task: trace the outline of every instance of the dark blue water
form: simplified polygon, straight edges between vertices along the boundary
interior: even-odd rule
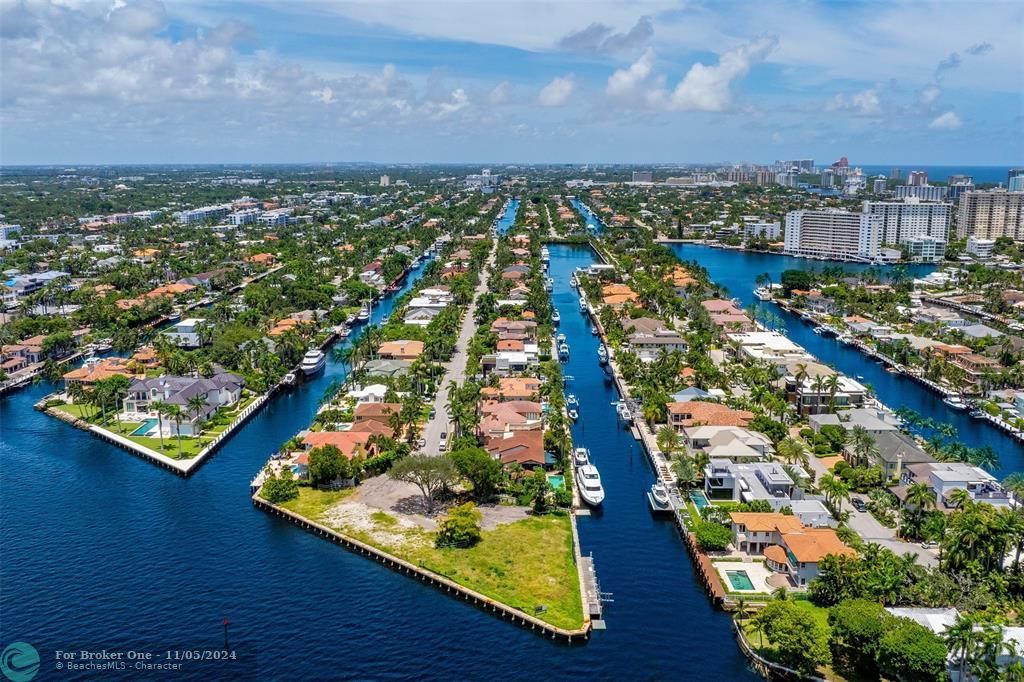
[[[899,168],[901,173],[900,177],[905,182],[911,170],[926,171],[930,182],[947,182],[950,175],[967,175],[972,177],[975,184],[990,183],[1001,183],[1005,186],[1008,181],[1009,166],[953,166],[945,165],[941,166],[889,164],[858,165],[868,175],[877,175],[881,174],[887,177],[893,168]],[[1023,163],[1013,167],[1024,167]]]
[[[515,221],[520,203],[520,200],[513,197],[507,207],[505,214],[497,223],[496,229],[499,234],[505,234],[511,227]]]
[[[602,470],[609,493],[604,516],[581,520],[582,549],[594,552],[603,589],[616,593],[608,612],[609,628],[584,646],[559,646],[252,508],[248,483],[275,448],[309,423],[328,383],[345,375],[342,365],[331,359],[323,376],[276,396],[190,479],[182,479],[30,408],[53,387],[39,384],[0,400],[0,642],[28,641],[41,651],[44,679],[53,679],[52,659],[55,648],[126,647],[158,652],[169,646],[221,647],[223,618],[231,620],[231,644],[254,662],[260,679],[644,679],[751,678],[730,636],[728,616],[713,611],[695,582],[686,552],[671,524],[650,519],[642,494],[654,477],[627,433],[618,433],[594,355],[594,342],[579,317],[567,283],[571,268],[590,262],[590,252],[552,247],[552,268],[563,325],[577,354],[569,365],[585,418],[578,429]],[[213,666],[175,674],[176,679],[228,679]],[[393,298],[374,308],[374,320],[390,313]],[[130,673],[121,679],[150,679],[158,676]],[[406,289],[419,278],[419,269],[407,278]]]
[[[813,328],[798,317],[771,304],[764,304],[783,318],[786,335],[823,362],[852,377],[863,376],[865,382],[874,388],[879,399],[891,408],[907,407],[940,422],[949,423],[956,427],[960,441],[971,447],[991,446],[1000,455],[1000,467],[992,473],[1000,478],[1011,472],[1024,469],[1024,446],[987,422],[972,418],[966,412],[952,409],[943,402],[940,396],[911,379],[886,372],[883,365],[830,337],[813,333]],[[745,306],[758,303],[753,294],[756,276],[769,272],[774,282],[779,282],[781,272],[787,269],[823,268],[823,263],[779,255],[754,253],[716,248],[697,244],[673,244],[669,246],[682,260],[695,260],[707,269],[712,280],[728,289],[729,295],[741,300]],[[911,265],[906,268],[911,275],[920,276],[935,269],[931,265]],[[844,263],[840,266],[850,271],[867,269],[868,265]]]
[[[573,207],[582,215],[584,222],[584,226],[593,225],[593,229],[599,233],[603,231],[605,226],[601,218],[595,213],[585,204],[576,197],[570,200]]]

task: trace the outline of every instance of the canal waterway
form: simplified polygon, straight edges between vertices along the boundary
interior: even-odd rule
[[[787,336],[825,363],[852,377],[863,377],[863,381],[873,387],[879,399],[892,409],[906,407],[942,423],[952,424],[957,430],[960,441],[971,447],[991,446],[1000,456],[1000,466],[992,473],[1000,479],[1013,471],[1024,470],[1024,446],[994,426],[982,420],[974,419],[965,411],[954,410],[944,403],[941,396],[910,378],[885,371],[884,366],[832,337],[815,334],[812,327],[797,316],[771,304],[760,303],[781,317]],[[712,280],[727,289],[729,296],[737,298],[746,306],[759,303],[753,294],[757,276],[767,272],[777,284],[784,269],[821,269],[827,266],[838,266],[850,271],[862,271],[872,266],[852,263],[825,263],[786,256],[717,248],[699,244],[669,244],[669,248],[682,260],[696,261],[706,268]],[[906,265],[909,275],[922,276],[936,269],[929,265]],[[886,267],[874,266],[875,270],[885,271]]]
[[[581,318],[567,280],[573,268],[590,263],[590,250],[557,246],[551,248],[557,300],[575,354],[568,364],[584,413],[576,434],[591,449],[609,490],[603,514],[580,520],[583,551],[593,552],[603,589],[616,593],[606,612],[609,627],[583,646],[558,645],[252,508],[247,484],[277,447],[310,422],[329,383],[345,378],[345,366],[331,357],[324,373],[276,396],[189,479],[180,478],[31,408],[54,387],[43,382],[0,398],[0,580],[3,641],[25,641],[37,647],[45,664],[56,649],[101,648],[162,652],[169,648],[219,648],[223,643],[223,618],[230,620],[230,644],[253,663],[249,676],[261,679],[638,679],[702,679],[713,673],[727,679],[753,679],[730,634],[728,616],[712,610],[694,577],[686,551],[672,524],[650,518],[643,495],[654,475],[628,432],[618,430],[610,405],[615,393],[603,384],[594,353],[596,343]],[[213,666],[175,673],[176,679],[224,679]],[[373,310],[374,322],[391,313],[395,297],[382,300]],[[114,679],[144,679],[136,671],[103,673]],[[410,273],[401,292],[407,291],[422,275],[422,267]]]
[[[582,216],[584,220],[585,227],[598,233],[604,231],[604,224],[601,218],[588,207],[585,203],[574,197],[570,201],[572,205]]]
[[[497,222],[496,229],[499,234],[505,234],[515,222],[520,203],[519,198],[511,198],[507,205],[505,213]]]

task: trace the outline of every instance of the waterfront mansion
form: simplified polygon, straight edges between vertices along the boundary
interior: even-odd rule
[[[219,408],[232,405],[240,400],[244,383],[243,377],[222,370],[209,378],[170,375],[134,380],[124,401],[126,415],[150,418],[157,416],[155,402],[178,406],[183,413],[180,423],[168,418],[162,419],[165,432],[170,435],[197,436],[203,425]],[[204,400],[201,410],[194,399],[198,395]]]

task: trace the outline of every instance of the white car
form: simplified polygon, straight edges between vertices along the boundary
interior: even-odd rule
[[[446,432],[442,432],[440,436],[439,447],[442,451],[446,449],[448,436]]]

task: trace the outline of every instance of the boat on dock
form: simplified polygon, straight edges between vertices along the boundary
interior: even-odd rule
[[[952,395],[943,399],[943,403],[955,410],[967,410],[968,405],[960,396]]]
[[[289,372],[285,374],[281,381],[282,385],[288,387],[295,386],[297,379],[297,375],[293,372]]]
[[[558,345],[558,352],[559,358],[564,360],[568,359],[570,350],[568,344],[563,342]]]
[[[541,248],[540,255],[542,263],[546,263],[550,261],[550,253],[548,248],[545,246]]]
[[[359,312],[356,316],[356,321],[361,322],[367,322],[370,318],[371,312],[369,303],[363,303]]]
[[[605,365],[608,361],[608,352],[604,345],[599,345],[597,351],[598,359],[600,365]]]
[[[578,420],[579,416],[578,410],[574,408],[570,408],[567,412],[567,416],[572,422],[576,422]]]
[[[590,454],[588,449],[584,447],[576,447],[573,452],[573,459],[575,467],[580,467],[590,463]]]
[[[553,292],[554,280],[550,277],[545,277],[545,290],[549,292]]]
[[[666,511],[670,511],[672,507],[668,489],[664,483],[659,480],[653,484],[647,494],[648,499],[651,509],[656,512]]]
[[[566,405],[569,407],[577,407],[579,403],[578,404],[578,399],[575,394],[570,393],[566,398]]]
[[[557,334],[556,339],[557,344],[562,344],[566,342],[567,338],[565,334],[564,333],[561,333]]]
[[[301,371],[307,376],[315,374],[324,369],[326,362],[326,356],[322,350],[318,349],[310,349],[304,356],[301,362],[300,367]]]
[[[586,504],[594,507],[602,505],[605,494],[597,467],[588,463],[578,468],[577,473],[577,482],[580,496]]]
[[[589,310],[589,306],[587,300],[585,296],[581,296],[579,299],[579,303],[580,311],[585,313]]]
[[[758,300],[763,301],[772,301],[772,292],[769,288],[765,287],[758,287],[753,290],[754,295]]]
[[[624,402],[618,402],[616,405],[616,410],[619,417],[621,419],[628,425],[633,422],[633,415],[628,405]]]
[[[551,318],[552,323],[556,326],[560,325],[561,316],[559,312],[556,308],[552,313]]]

